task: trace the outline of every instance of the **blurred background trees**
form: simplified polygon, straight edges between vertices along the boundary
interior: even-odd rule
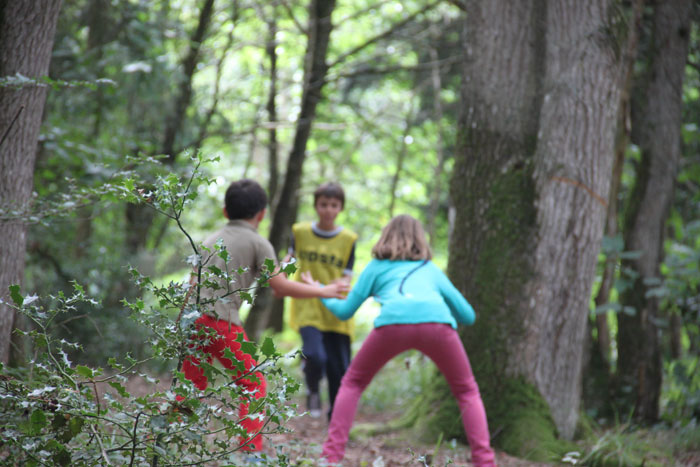
[[[270,191],[271,213],[261,230],[283,255],[292,221],[313,218],[311,192],[321,181],[338,180],[346,189],[347,203],[340,222],[359,233],[357,272],[363,267],[382,226],[396,213],[411,212],[427,225],[438,260],[475,307],[480,320],[463,335],[491,418],[496,446],[503,440],[513,411],[490,396],[523,389],[530,406],[537,406],[549,433],[571,439],[581,413],[601,422],[632,416],[644,423],[693,419],[700,395],[697,366],[700,343],[700,178],[699,143],[700,53],[695,2],[602,1],[589,8],[581,2],[550,2],[372,1],[246,1],[230,0],[142,1],[76,0],[60,6],[46,87],[50,89],[35,152],[33,210],[26,223],[26,271],[17,266],[25,246],[0,235],[2,286],[23,279],[23,290],[37,294],[69,289],[75,279],[103,303],[99,313],[77,309],[61,329],[85,344],[79,360],[98,362],[128,350],[136,354],[150,352],[142,331],[130,321],[121,300],[137,294],[128,276],[127,263],[162,281],[185,279],[189,268],[182,259],[187,249],[170,223],[135,204],[79,198],[80,187],[103,187],[120,171],[135,171],[148,182],[158,176],[153,164],[137,161],[157,157],[170,172],[184,171],[193,152],[221,158],[209,168],[217,184],[201,187],[196,208],[185,214],[189,227],[199,238],[223,221],[220,210],[226,184],[243,176],[257,179]],[[7,191],[20,180],[9,172],[16,105],[0,100],[1,165],[0,232],[14,228],[13,203],[28,199],[30,183],[21,182],[22,196]],[[38,54],[26,54],[34,67],[25,71],[2,64],[0,99],[16,91],[9,79],[17,72],[43,80]],[[284,325],[282,313],[254,312],[248,326],[253,335]],[[10,52],[10,29],[2,28],[1,57]],[[18,366],[31,350],[15,341]],[[429,411],[441,413],[439,389]]]

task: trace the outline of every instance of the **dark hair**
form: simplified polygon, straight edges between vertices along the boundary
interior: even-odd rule
[[[225,206],[228,218],[232,220],[241,219],[251,219],[266,207],[268,199],[265,191],[258,182],[250,179],[243,179],[231,183],[226,192],[225,197]]]
[[[345,196],[344,191],[341,185],[335,182],[327,182],[320,185],[314,192],[314,207],[321,196],[329,198],[333,198],[337,199],[341,202],[341,206],[344,207]]]
[[[399,260],[428,260],[432,258],[432,254],[423,229],[419,221],[408,215],[398,215],[391,220],[383,229],[380,238],[371,250],[372,256],[378,259]]]

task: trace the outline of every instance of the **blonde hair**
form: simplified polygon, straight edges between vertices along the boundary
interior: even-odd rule
[[[432,254],[423,229],[419,221],[409,215],[398,215],[391,220],[383,229],[380,238],[371,250],[372,256],[378,259],[401,260],[428,260],[432,258]]]

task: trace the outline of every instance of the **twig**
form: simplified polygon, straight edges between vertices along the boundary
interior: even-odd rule
[[[108,457],[99,435],[96,431],[94,427],[91,423],[90,427],[99,445],[102,457],[107,465],[111,465],[111,464]]]

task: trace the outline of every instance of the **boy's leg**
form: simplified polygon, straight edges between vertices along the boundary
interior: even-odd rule
[[[323,343],[323,336],[320,330],[312,326],[301,327],[299,331],[302,339],[302,352],[304,360],[304,369],[305,379],[309,393],[307,404],[307,408],[314,417],[320,415],[320,397],[319,392],[320,382],[323,377],[326,364],[328,358]]]
[[[236,340],[241,333],[247,341],[247,337],[242,327],[233,325],[223,320],[217,320],[213,326],[222,337],[214,343],[215,347],[212,353],[221,363],[225,367],[231,370],[235,369],[234,363],[224,357],[224,349],[227,348],[233,352],[237,360],[244,362],[245,369],[249,370],[258,364],[252,356],[242,351],[240,343]],[[258,434],[264,425],[264,420],[260,418],[248,418],[249,410],[249,403],[244,400],[239,407],[239,415],[242,419],[241,425],[250,436],[240,441],[245,444],[241,450],[248,451],[258,451],[263,449],[263,438]],[[262,373],[256,372],[257,381],[245,377],[236,383],[251,393],[256,400],[266,396],[266,381]],[[237,377],[244,373],[237,371]]]
[[[352,361],[344,377],[337,395],[328,431],[328,436],[323,445],[322,457],[331,462],[339,462],[343,458],[349,433],[356,411],[358,402],[363,392],[374,376],[384,365],[388,361],[396,355],[410,348],[410,341],[401,338],[401,325],[391,325],[373,329]]]
[[[326,370],[326,374],[328,382],[329,406],[328,416],[330,417],[340,384],[343,377],[350,364],[351,356],[351,349],[350,338],[348,335],[334,332],[323,332],[323,342],[327,357]]]
[[[421,328],[420,336],[416,337],[416,348],[432,359],[445,377],[459,405],[464,427],[472,452],[472,461],[475,466],[495,466],[494,453],[491,447],[486,414],[477,384],[475,379],[465,350],[457,332],[447,324],[427,323],[425,324],[411,325]]]

